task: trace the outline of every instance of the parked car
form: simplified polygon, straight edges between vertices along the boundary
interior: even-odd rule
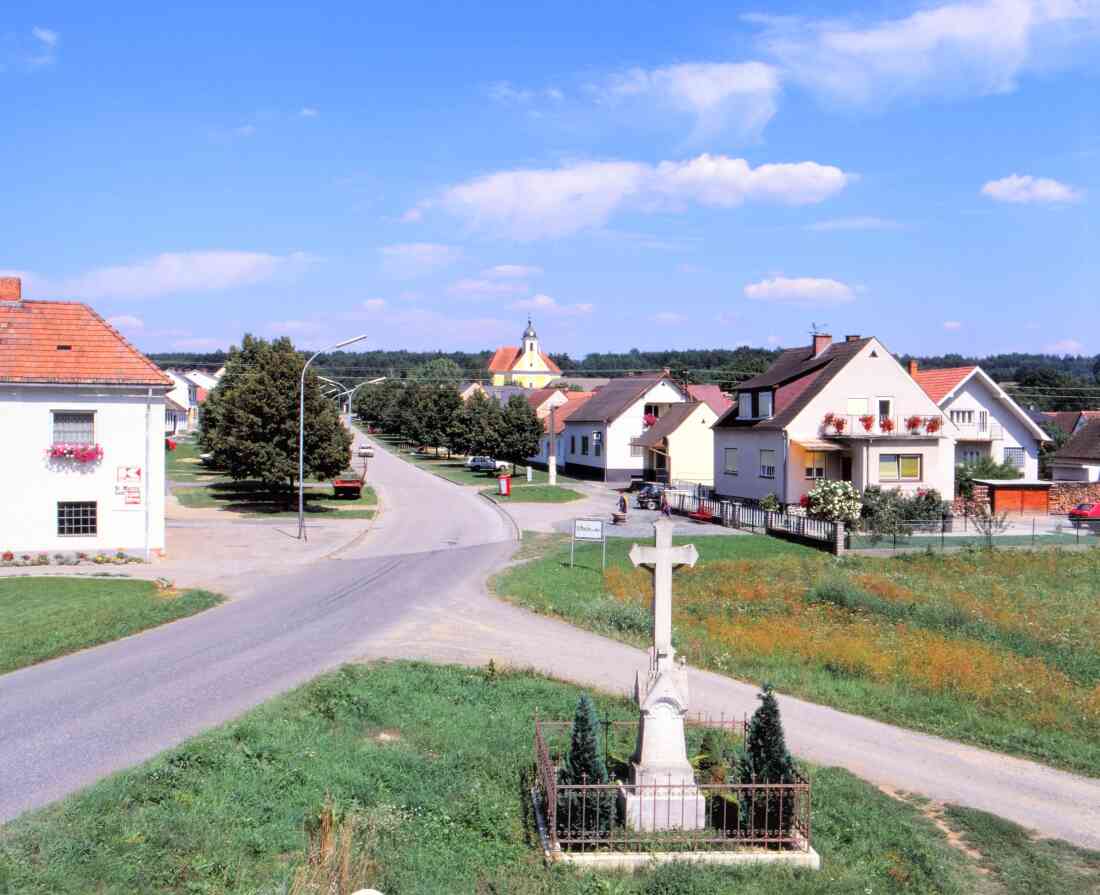
[[[364,481],[364,472],[349,468],[333,479],[332,483],[335,497],[358,500],[361,496]]]
[[[1087,526],[1091,528],[1100,528],[1100,502],[1095,503],[1083,503],[1079,504],[1068,513],[1069,518],[1074,527]]]
[[[494,460],[493,458],[485,456],[471,456],[466,462],[466,467],[472,471],[493,472],[508,468],[509,464],[505,461]]]
[[[667,489],[665,485],[653,483],[644,484],[638,492],[636,498],[636,506],[641,509],[645,509],[656,510],[660,508],[662,496]]]

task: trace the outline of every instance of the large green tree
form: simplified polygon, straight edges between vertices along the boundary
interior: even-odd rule
[[[293,490],[298,476],[299,386],[304,358],[285,337],[270,343],[247,335],[239,352],[232,353],[226,366],[226,373],[208,402],[214,398],[213,413],[206,411],[203,418],[202,446],[211,453],[214,464],[226,470],[234,480],[257,480],[274,489]],[[350,462],[351,434],[341,421],[336,405],[322,396],[318,378],[310,370],[305,378],[305,476],[326,479],[338,475]]]
[[[517,463],[521,463],[538,453],[544,432],[543,424],[528,401],[522,395],[512,395],[501,413],[501,429],[499,443],[499,458],[511,462],[514,468]]]
[[[437,357],[415,367],[411,373],[409,378],[415,381],[432,385],[449,386],[453,389],[457,387],[464,377],[462,367],[452,359],[445,357]]]

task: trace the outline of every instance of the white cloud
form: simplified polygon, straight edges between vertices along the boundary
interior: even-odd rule
[[[454,294],[472,297],[514,296],[523,294],[529,291],[528,285],[524,282],[512,280],[494,280],[482,278],[465,278],[457,281],[449,286],[449,291]]]
[[[483,271],[482,276],[497,279],[525,279],[541,275],[543,272],[542,268],[536,266],[512,264],[504,264],[494,266]]]
[[[383,269],[391,276],[405,278],[425,275],[452,264],[462,257],[462,250],[453,246],[435,243],[420,242],[388,245],[380,249]]]
[[[596,88],[597,95],[607,102],[618,103],[632,99],[652,101],[690,114],[694,120],[693,140],[705,139],[721,133],[730,133],[741,139],[757,137],[775,114],[777,96],[780,90],[779,71],[771,65],[754,61],[741,63],[689,63],[651,69],[633,68],[613,76],[606,84]]]
[[[904,17],[872,22],[834,19],[813,21],[794,17],[751,16],[747,18],[765,26],[759,45],[785,69],[783,73],[811,89],[842,101],[860,103],[931,94],[978,95],[1009,92],[1015,88],[1018,75],[1027,68],[1060,62],[1069,47],[1095,33],[1100,22],[1100,8],[1094,0],[982,0],[929,6]]]
[[[315,118],[319,116],[319,110],[315,107],[307,106],[300,109],[299,116],[305,118]]]
[[[403,213],[400,219],[402,223],[413,223],[421,221],[423,217],[423,208],[419,206],[412,207]]]
[[[376,298],[366,300],[361,304],[367,311],[376,311],[384,309],[386,306],[386,302],[384,299]]]
[[[151,298],[173,294],[215,291],[250,285],[299,271],[314,260],[303,252],[284,255],[227,250],[163,253],[152,258],[132,264],[98,268],[50,287],[60,296],[93,300],[104,298],[124,299]]]
[[[1048,353],[1062,355],[1079,355],[1085,353],[1085,347],[1083,343],[1075,339],[1070,338],[1066,338],[1047,345],[1043,349]]]
[[[812,306],[819,306],[845,304],[854,300],[855,296],[853,288],[835,279],[802,277],[793,278],[778,276],[758,282],[747,284],[744,288],[744,295],[751,300]]]
[[[650,320],[655,323],[665,325],[677,325],[686,322],[688,318],[684,315],[674,312],[659,312],[650,316]]]
[[[548,295],[540,293],[530,298],[515,302],[512,307],[517,310],[537,311],[553,315],[570,316],[587,315],[593,311],[594,307],[591,303],[582,303],[570,305],[559,304],[555,299]]]
[[[645,211],[681,208],[688,203],[730,208],[751,200],[795,205],[819,203],[843,189],[853,177],[838,168],[813,162],[762,164],[753,169],[745,159],[705,154],[683,162],[665,161],[655,166],[636,162],[580,162],[553,169],[525,169],[500,171],[447,188],[441,200],[445,208],[477,227],[491,229],[522,240],[562,236],[603,224],[614,212],[631,203]]]
[[[901,225],[896,221],[873,216],[856,216],[851,217],[821,220],[807,225],[805,229],[820,232],[845,231],[878,230],[898,229]]]
[[[269,322],[267,328],[271,333],[282,335],[305,334],[316,333],[323,328],[321,324],[314,321],[291,320]]]
[[[952,320],[948,320],[943,322],[943,330],[953,331],[961,329],[962,325],[961,321]]]
[[[116,329],[123,330],[139,330],[144,328],[144,323],[142,319],[132,315],[123,314],[107,317],[106,322]]]
[[[1081,196],[1079,192],[1068,185],[1054,179],[1013,174],[1006,177],[985,183],[981,190],[982,194],[996,201],[1015,203],[1060,203],[1077,201]]]
[[[59,37],[58,33],[53,30],[37,26],[32,28],[32,35],[39,41],[46,46],[52,48],[56,47],[58,43]]]
[[[561,90],[552,87],[537,90],[525,88],[519,88],[506,81],[500,81],[489,86],[489,96],[495,101],[507,104],[528,105],[539,100],[549,100],[556,103],[564,100],[564,95]]]

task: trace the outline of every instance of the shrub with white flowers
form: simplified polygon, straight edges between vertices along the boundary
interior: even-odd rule
[[[829,480],[821,480],[808,493],[808,510],[811,516],[822,519],[850,523],[856,522],[860,517],[862,506],[862,499],[856,488],[850,482]]]

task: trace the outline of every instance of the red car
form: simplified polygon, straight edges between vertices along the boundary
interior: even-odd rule
[[[1100,502],[1095,503],[1082,503],[1078,505],[1068,513],[1069,518],[1075,527],[1086,525],[1093,527],[1100,527]]]

